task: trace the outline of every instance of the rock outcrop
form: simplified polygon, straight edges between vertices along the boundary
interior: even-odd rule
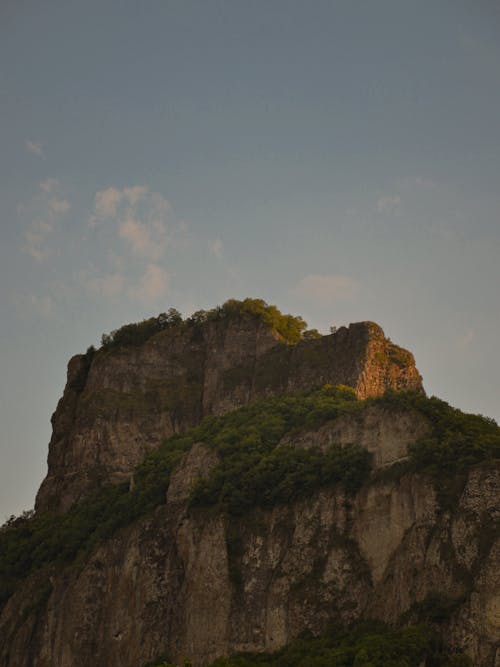
[[[477,667],[500,667],[500,555],[499,520],[500,466],[496,460],[463,467],[441,489],[435,478],[404,463],[413,444],[434,435],[432,417],[399,399],[372,401],[315,427],[313,419],[280,435],[279,448],[328,450],[331,444],[357,444],[372,452],[373,466],[361,488],[348,493],[342,485],[314,487],[310,496],[270,507],[254,507],[243,514],[190,504],[193,486],[210,475],[223,459],[221,452],[193,438],[191,449],[176,459],[164,503],[104,538],[83,557],[63,566],[46,561],[19,580],[0,613],[0,666],[9,667],[139,667],[164,655],[175,661],[188,658],[198,667],[236,651],[273,651],[307,632],[319,635],[332,625],[371,617],[398,624],[436,616],[448,649],[466,651]],[[379,325],[369,322],[353,324],[333,334],[288,345],[260,318],[244,314],[194,326],[182,322],[133,345],[104,347],[96,353],[76,356],[69,363],[67,385],[53,417],[53,434],[49,449],[49,470],[37,496],[38,517],[47,509],[62,513],[104,483],[126,481],[145,455],[167,438],[198,424],[206,415],[221,415],[257,400],[328,384],[351,386],[362,399],[383,394],[388,388],[424,391],[412,354],[388,341]],[[453,488],[453,501],[445,495]]]
[[[343,327],[333,334],[291,345],[284,344],[275,331],[256,317],[244,315],[193,327],[183,325],[158,333],[141,345],[99,350],[94,356],[78,355],[69,361],[67,386],[52,418],[53,434],[49,447],[48,473],[37,495],[36,508],[41,511],[52,510],[64,511],[105,481],[119,482],[129,478],[131,472],[151,449],[156,448],[166,437],[194,426],[206,415],[220,415],[257,399],[331,383],[353,386],[360,398],[378,395],[390,388],[422,390],[422,382],[411,353],[391,343],[378,325],[367,321]]]
[[[500,653],[500,582],[498,576],[500,541],[491,527],[498,519],[499,466],[478,466],[469,473],[456,508],[443,511],[430,478],[416,474],[394,479],[375,478],[352,499],[339,490],[320,490],[312,498],[266,511],[257,509],[242,519],[188,508],[187,501],[193,480],[216,465],[212,451],[198,442],[186,456],[172,479],[167,502],[150,518],[132,526],[101,545],[83,566],[52,575],[50,592],[39,602],[41,582],[47,573],[33,575],[6,605],[0,621],[0,661],[4,667],[137,667],[163,654],[179,661],[188,656],[197,666],[231,652],[273,650],[306,632],[321,633],[331,624],[372,616],[392,623],[418,618],[419,606],[433,604],[450,610],[441,627],[449,647],[468,651],[477,667],[497,667]]]

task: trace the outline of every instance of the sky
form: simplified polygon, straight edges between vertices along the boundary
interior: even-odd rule
[[[102,333],[176,307],[185,315],[223,303],[227,298],[259,297],[305,319],[320,331],[362,320],[376,320],[393,341],[413,351],[427,391],[464,410],[500,419],[500,7],[498,0],[143,0],[0,0],[0,522],[33,506],[35,493],[45,474],[51,416],[63,391],[69,357],[99,343]]]

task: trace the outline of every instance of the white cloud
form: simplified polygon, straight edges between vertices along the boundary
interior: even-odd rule
[[[302,298],[319,303],[328,304],[341,300],[348,300],[353,298],[358,290],[358,285],[354,280],[347,276],[343,275],[326,275],[310,274],[302,279],[295,289],[296,295]]]
[[[45,155],[43,150],[43,146],[40,141],[35,141],[25,140],[25,149],[32,154],[45,159]]]
[[[97,192],[95,196],[95,212],[92,218],[93,224],[97,223],[98,220],[116,216],[118,206],[123,197],[122,192],[113,187]]]
[[[23,236],[25,242],[22,247],[22,250],[30,255],[35,259],[40,262],[46,259],[51,254],[46,244],[47,238],[53,231],[53,224],[50,223],[44,220],[34,220],[31,224],[29,228],[24,232]]]
[[[54,178],[49,178],[44,181],[41,181],[39,184],[40,189],[47,194],[51,194],[61,189],[61,184],[59,180]]]
[[[213,255],[219,259],[221,259],[223,255],[223,244],[219,237],[212,242],[209,242],[209,250]]]
[[[379,197],[376,203],[377,210],[381,213],[390,213],[395,211],[399,207],[401,200],[400,196],[396,195],[391,196],[389,195],[384,195]]]
[[[70,207],[68,200],[64,199],[60,199],[55,197],[48,200],[48,206],[51,212],[55,214],[59,214],[63,215],[69,211]]]
[[[161,196],[156,193],[150,193],[148,186],[132,186],[121,189],[123,190],[112,187],[97,192],[95,196],[93,214],[90,218],[90,223],[94,225],[108,218],[115,218],[119,215],[118,209],[121,204],[127,204],[134,209],[140,201],[149,195],[155,205],[159,197],[168,209],[168,203]]]
[[[156,261],[162,257],[168,242],[167,217],[170,206],[166,199],[158,193],[153,192],[146,186],[131,186],[120,190],[113,187],[97,192],[95,196],[94,209],[88,221],[91,226],[95,227],[107,221],[116,224],[119,236],[126,242],[133,253],[149,260]]]
[[[131,217],[120,223],[119,230],[120,237],[128,242],[131,248],[134,253],[157,261],[163,254],[166,242],[166,229],[162,224],[158,222],[146,224]]]
[[[122,196],[126,199],[131,206],[134,206],[141,200],[149,193],[149,188],[146,186],[133,186],[124,188],[122,192]],[[155,196],[156,192],[151,195]]]
[[[170,278],[166,271],[157,264],[149,264],[141,279],[140,285],[136,288],[129,290],[129,296],[134,300],[139,301],[146,305],[150,305],[166,295],[168,291]]]
[[[31,222],[25,229],[23,233],[24,242],[20,249],[40,262],[45,260],[51,255],[51,248],[49,244],[49,239],[55,230],[59,221],[70,209],[70,202],[62,196],[53,194],[62,191],[61,183],[56,179],[50,178],[39,183],[40,192],[34,196],[29,204],[22,204],[18,206],[18,212],[25,218],[31,218]]]

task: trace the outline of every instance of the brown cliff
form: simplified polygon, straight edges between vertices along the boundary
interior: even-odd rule
[[[184,458],[171,481],[166,504],[158,508],[154,514],[102,543],[85,563],[50,574],[51,588],[41,601],[40,591],[50,571],[34,573],[8,602],[0,618],[0,664],[9,667],[139,667],[163,653],[178,661],[188,656],[197,666],[236,651],[274,650],[308,631],[318,635],[330,625],[373,616],[393,624],[418,618],[418,609],[439,599],[451,610],[440,626],[449,648],[466,650],[477,667],[497,667],[500,654],[500,582],[498,578],[500,543],[497,530],[500,469],[498,465],[477,465],[468,472],[454,508],[444,510],[431,477],[416,473],[397,476],[378,474],[352,498],[340,488],[319,490],[311,498],[266,510],[256,509],[242,518],[188,507],[188,498],[195,479],[208,475],[218,461],[212,450],[198,442]],[[393,441],[401,428],[407,433],[406,447],[427,431],[429,423],[413,411],[392,412],[374,406],[361,415],[342,417],[317,432],[303,433],[287,441],[289,446],[307,446],[308,439],[323,444],[332,434],[346,441],[366,423],[372,426],[368,444],[381,454],[380,467],[393,461]]]
[[[37,511],[53,510],[64,511],[103,482],[118,482],[129,478],[131,472],[148,451],[157,447],[166,437],[194,426],[206,415],[220,415],[257,399],[326,384],[343,384],[354,387],[360,398],[378,395],[390,388],[422,390],[422,382],[411,353],[391,343],[377,324],[362,322],[343,327],[333,334],[310,340],[302,340],[295,345],[286,344],[274,329],[257,316],[243,313],[217,321],[209,321],[199,326],[181,325],[159,332],[140,345],[101,349],[94,355],[78,355],[69,361],[67,386],[52,418],[53,434],[49,447],[48,473],[39,490],[36,501]]]
[[[326,337],[307,337],[290,346],[270,323],[247,312],[194,324],[182,322],[132,344],[109,345],[69,361],[67,387],[53,417],[53,434],[49,451],[49,472],[37,496],[37,515],[6,530],[3,543],[12,553],[0,561],[7,575],[0,588],[0,666],[9,667],[140,667],[161,655],[180,661],[187,657],[198,667],[236,651],[269,651],[280,647],[307,632],[318,635],[330,626],[373,617],[397,625],[431,619],[437,623],[447,649],[467,652],[476,667],[500,667],[500,540],[499,535],[500,431],[493,421],[464,414],[433,398],[427,400],[411,354],[388,341],[379,326],[370,322],[353,324]],[[223,430],[234,416],[239,429],[250,409],[207,422],[209,426],[159,447],[168,436],[186,431],[207,415],[222,415],[248,403],[326,384],[351,386],[360,399],[382,395],[386,389],[414,389],[416,394],[394,394],[366,402],[356,401],[350,389],[326,387],[316,393],[316,403],[308,403],[310,394],[262,402],[253,408],[255,423],[266,425],[265,407],[272,404],[277,423],[276,403],[300,402],[299,419],[277,435],[273,445],[287,463],[319,451],[321,471],[333,448],[357,446],[372,461],[358,487],[349,487],[347,479],[309,484],[308,495],[292,495],[268,505],[256,502],[235,513],[225,504],[196,504],[196,490],[204,478],[208,485],[224,467],[226,454],[207,435],[214,424]],[[131,478],[132,470],[155,448],[154,473],[162,451],[179,441],[187,443],[174,460],[158,499],[139,514],[128,513],[140,483],[140,470]],[[110,490],[127,510],[113,530],[99,533],[104,513],[88,513],[93,500],[70,507],[105,482],[133,482],[104,489],[98,497],[110,498]],[[308,410],[337,394],[344,396],[342,410],[314,422]],[[68,558],[58,557],[75,527],[87,535]],[[240,494],[242,478],[229,466],[233,487]],[[246,466],[246,430],[238,444]],[[25,554],[24,545],[29,543],[37,553]],[[346,472],[356,472],[352,458]]]

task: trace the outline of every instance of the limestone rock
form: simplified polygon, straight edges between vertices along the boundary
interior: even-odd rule
[[[29,578],[7,603],[0,618],[0,663],[5,667],[137,667],[165,653],[173,660],[192,659],[195,665],[203,665],[218,656],[238,651],[274,650],[305,632],[320,633],[332,623],[375,617],[391,623],[414,618],[415,609],[437,592],[452,604],[450,618],[441,626],[449,647],[468,651],[477,667],[496,667],[500,637],[499,544],[498,521],[499,464],[472,468],[457,506],[451,513],[440,506],[430,478],[410,473],[396,481],[375,477],[350,501],[339,488],[318,491],[312,498],[267,510],[256,509],[241,519],[207,510],[188,510],[189,486],[214,463],[210,450],[198,443],[181,463],[166,505],[159,508],[153,516],[125,529],[99,547],[84,566],[52,573],[52,591],[36,605],[40,581],[47,573],[39,572]],[[460,526],[462,516],[468,516],[470,525],[465,531]]]
[[[35,509],[63,511],[105,482],[126,481],[148,451],[157,447],[165,438],[194,426],[206,415],[220,415],[255,400],[289,391],[313,388],[326,384],[345,384],[354,388],[360,398],[379,395],[389,388],[422,390],[422,382],[411,353],[396,346],[387,339],[379,326],[370,322],[363,322],[340,328],[336,333],[293,345],[283,344],[275,331],[255,317],[241,316],[219,321],[210,321],[199,327],[182,326],[160,332],[141,345],[99,350],[91,360],[85,355],[76,356],[69,362],[67,386],[52,418],[53,432],[49,446],[48,473],[39,490]]]

